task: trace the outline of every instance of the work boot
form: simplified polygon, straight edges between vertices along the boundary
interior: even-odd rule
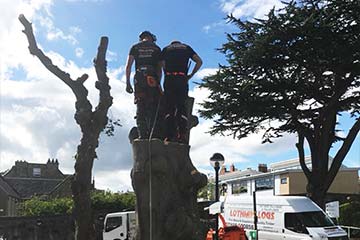
[[[185,136],[185,134],[181,134],[179,133],[177,137],[177,141],[178,143],[187,144],[186,134]]]
[[[168,137],[167,136],[164,140],[165,145],[166,144],[170,142],[177,142],[173,140],[175,139]]]

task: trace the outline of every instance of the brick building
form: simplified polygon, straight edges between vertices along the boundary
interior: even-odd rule
[[[226,184],[228,194],[239,194],[252,195],[253,191],[257,190],[257,194],[284,195],[282,196],[297,195],[306,195],[306,190],[307,180],[302,170],[298,159],[291,159],[289,160],[283,161],[270,164],[269,168],[264,164],[259,164],[258,169],[257,170],[247,169],[246,170],[226,171],[220,175],[219,180],[220,184]],[[342,165],[327,193],[327,201],[341,200],[349,196],[360,194],[359,176],[358,174],[360,167],[348,167]],[[305,162],[311,170],[311,157],[305,157]],[[332,162],[332,158],[329,156],[329,167]]]

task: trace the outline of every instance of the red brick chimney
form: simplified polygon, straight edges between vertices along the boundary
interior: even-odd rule
[[[223,175],[227,172],[226,167],[227,166],[223,165],[220,170],[220,173],[218,174]]]
[[[268,172],[267,165],[268,164],[258,164],[258,171],[263,173],[267,173]]]

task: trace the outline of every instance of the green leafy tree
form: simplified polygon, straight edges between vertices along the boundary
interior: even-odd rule
[[[245,21],[229,16],[229,21],[238,28],[238,32],[227,35],[227,41],[220,50],[226,56],[228,64],[220,67],[216,74],[205,78],[201,86],[210,90],[210,96],[203,104],[202,116],[207,119],[214,119],[214,124],[211,130],[211,134],[231,134],[239,139],[263,130],[263,142],[270,142],[286,133],[297,133],[298,139],[297,148],[301,166],[308,180],[307,189],[308,195],[323,208],[326,194],[360,129],[359,111],[360,107],[360,2],[356,0],[304,0],[288,2],[282,10],[270,10],[267,20]],[[345,112],[350,114],[353,124],[346,135],[338,135],[338,116]],[[311,168],[305,165],[304,157],[304,143],[305,139],[309,146],[312,162]],[[339,142],[338,149],[331,165],[329,163],[329,150],[333,147],[335,142]]]
[[[345,203],[340,206],[340,213],[339,222],[341,225],[350,226],[360,227],[360,201],[353,201],[351,202]]]
[[[59,198],[47,200],[44,200],[38,197],[35,197],[29,200],[28,200],[21,204],[20,209],[20,215],[27,216],[45,216],[56,215],[71,214],[73,210],[74,203],[72,198]],[[93,210],[99,211],[112,212],[134,210],[135,206],[136,197],[134,192],[118,193],[113,193],[109,191],[93,191],[91,194],[91,205]]]
[[[73,205],[73,200],[70,198],[60,198],[44,201],[37,197],[35,197],[31,199],[24,202],[21,208],[20,213],[21,215],[26,216],[40,216],[59,215],[70,214],[72,213]]]
[[[197,197],[200,198],[207,200],[214,200],[215,196],[215,185],[213,181],[208,181],[207,185],[201,188],[198,192],[198,193]]]
[[[113,193],[109,191],[97,191],[92,193],[91,198],[92,205],[94,210],[102,210],[102,209],[106,210],[110,212],[134,210],[135,208],[136,197],[134,192],[118,193]]]

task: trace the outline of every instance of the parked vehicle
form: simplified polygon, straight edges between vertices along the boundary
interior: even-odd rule
[[[135,211],[130,211],[126,212],[122,212],[110,213],[105,216],[104,225],[103,236],[103,240],[130,240],[134,239],[136,230],[136,216]]]
[[[256,197],[256,208],[258,220],[257,225],[258,240],[277,240],[281,239],[288,240],[310,240],[314,239],[329,240],[348,240],[346,232],[340,227],[335,225],[322,209],[313,202],[308,197],[288,196],[264,196]],[[254,216],[253,199],[251,196],[233,195],[228,195],[225,200],[223,206],[223,212],[221,217],[226,225],[236,225],[244,228],[248,238],[251,238],[250,234],[254,228]]]

